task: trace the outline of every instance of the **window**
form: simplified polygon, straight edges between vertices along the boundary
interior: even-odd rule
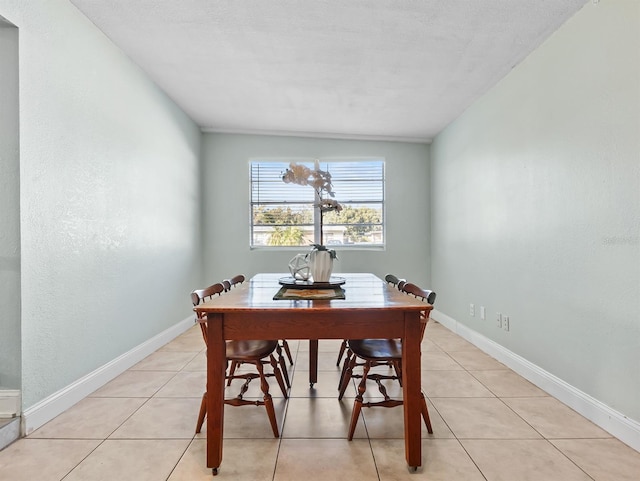
[[[291,161],[279,160],[254,160],[250,161],[251,179],[251,247],[307,246],[314,243],[344,247],[384,247],[384,161],[380,159],[359,159],[354,160],[313,160],[294,161],[310,168],[328,171],[331,175],[335,199],[342,207],[341,211],[320,212],[319,199],[311,186],[283,182],[282,177]],[[320,240],[320,231],[324,236]]]

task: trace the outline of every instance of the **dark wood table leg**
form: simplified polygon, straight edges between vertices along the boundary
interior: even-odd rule
[[[217,474],[222,461],[224,398],[225,375],[226,367],[226,344],[223,337],[223,327],[224,317],[220,314],[208,314],[207,380],[207,467],[212,468],[213,475]]]
[[[402,363],[404,414],[405,453],[407,463],[411,471],[415,471],[417,467],[421,466],[421,396],[420,337],[420,321],[418,312],[405,312],[405,332],[402,352],[403,356]]]
[[[317,384],[318,360],[318,339],[309,339],[309,382],[311,389],[316,382]]]

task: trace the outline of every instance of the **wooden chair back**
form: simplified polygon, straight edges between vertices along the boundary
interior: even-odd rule
[[[416,285],[412,283],[404,283],[400,289],[407,294],[412,295],[432,305],[435,302],[436,294],[434,291],[423,289]],[[421,339],[423,338],[427,324],[429,320],[429,311],[421,311]]]
[[[230,284],[230,288],[242,283],[245,281],[245,276],[241,274],[240,274],[238,275],[237,275],[228,280]]]
[[[194,307],[216,295],[221,295],[225,290],[225,289],[222,283],[216,283],[206,288],[193,291],[190,296]],[[208,345],[207,332],[206,320],[202,317],[200,313],[196,313],[198,323],[199,322],[205,344]]]
[[[420,298],[424,301],[428,303],[433,305],[435,301],[436,295],[435,291],[427,290],[423,289],[416,285],[412,283],[405,283],[401,289],[405,293],[413,295],[418,298]]]
[[[401,290],[401,287],[406,283],[406,279],[403,279],[399,278],[393,274],[387,274],[385,277],[385,281],[390,284],[391,284]]]

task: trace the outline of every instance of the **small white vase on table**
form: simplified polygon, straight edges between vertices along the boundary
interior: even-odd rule
[[[337,258],[335,250],[326,248],[326,246],[314,244],[314,250],[309,254],[310,258],[310,264],[311,277],[314,282],[320,282],[322,283],[329,282],[333,268],[333,260]]]

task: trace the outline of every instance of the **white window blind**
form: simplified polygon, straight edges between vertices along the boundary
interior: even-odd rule
[[[315,242],[338,247],[384,246],[384,161],[380,159],[342,160],[296,161],[312,169],[317,168],[331,173],[335,200],[343,206],[340,212],[334,211],[322,213],[323,239],[320,239],[320,211],[314,189],[310,186],[282,182],[282,176],[291,163],[287,160],[254,160],[250,161],[251,181],[251,247],[306,246]]]

